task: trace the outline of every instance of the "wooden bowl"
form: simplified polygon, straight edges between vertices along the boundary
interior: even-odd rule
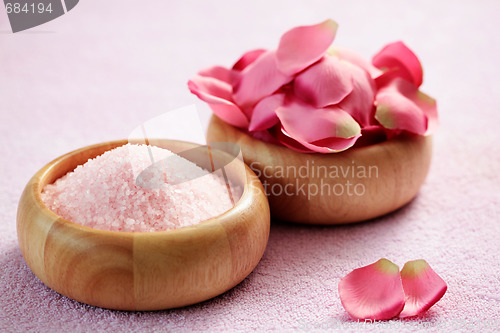
[[[243,195],[233,208],[221,215],[194,226],[167,231],[144,233],[102,231],[75,224],[58,216],[47,208],[40,198],[42,188],[86,161],[114,148],[124,145],[127,141],[123,140],[93,145],[71,152],[52,161],[35,174],[26,186],[19,203],[17,218],[17,232],[21,251],[29,267],[40,280],[59,293],[78,301],[100,307],[124,310],[157,310],[184,306],[207,300],[224,292],[241,282],[254,268],[262,257],[268,240],[270,219],[268,203],[260,181],[248,166],[242,167],[243,162],[236,159],[225,167],[229,178],[244,187]],[[178,141],[154,140],[151,144],[178,152],[193,148],[197,145]],[[224,152],[211,152],[225,158]]]
[[[293,222],[312,224],[342,224],[368,220],[391,212],[401,207],[414,198],[425,179],[429,169],[432,151],[432,137],[412,136],[403,136],[374,145],[358,148],[352,148],[340,153],[324,154],[309,154],[299,153],[285,147],[264,142],[254,138],[213,116],[209,124],[207,137],[209,142],[228,141],[240,145],[245,163],[249,165],[261,179],[269,199],[272,218]]]

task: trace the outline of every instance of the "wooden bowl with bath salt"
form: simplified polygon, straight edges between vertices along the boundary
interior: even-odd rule
[[[186,306],[215,297],[240,283],[257,265],[263,254],[268,240],[270,219],[269,206],[262,185],[253,171],[240,160],[220,151],[211,150],[213,157],[231,161],[224,168],[229,179],[244,188],[242,196],[231,209],[221,215],[192,226],[172,230],[155,232],[126,232],[97,230],[73,223],[57,215],[47,208],[41,198],[42,188],[89,160],[109,150],[127,144],[126,140],[98,144],[75,150],[52,161],[35,174],[27,184],[19,202],[17,217],[17,232],[21,251],[28,265],[37,277],[48,286],[59,293],[77,301],[104,308],[124,310],[155,310]],[[170,150],[175,153],[199,146],[191,143],[166,140],[150,140],[150,144]],[[204,165],[208,159],[202,156],[199,161],[191,161],[210,170],[208,165]]]
[[[209,142],[233,142],[240,146],[245,163],[250,166],[261,179],[269,200],[272,218],[293,222],[326,225],[343,224],[363,221],[381,216],[402,207],[415,197],[424,181],[429,169],[432,152],[432,139],[428,136],[402,136],[369,146],[349,149],[340,153],[322,154],[317,153],[311,154],[299,153],[286,147],[264,142],[254,138],[212,115],[207,134]]]

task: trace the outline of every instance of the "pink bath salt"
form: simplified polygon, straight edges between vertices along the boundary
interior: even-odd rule
[[[42,191],[42,199],[49,209],[69,221],[96,229],[115,231],[148,232],[169,230],[194,225],[228,211],[241,196],[242,188],[231,183],[226,184],[224,178],[201,168],[195,164],[165,149],[152,146],[127,144],[109,151],[85,163],[54,182],[45,186]],[[166,161],[162,165],[160,177],[153,177],[150,184],[141,184],[137,181],[139,173],[159,161]]]

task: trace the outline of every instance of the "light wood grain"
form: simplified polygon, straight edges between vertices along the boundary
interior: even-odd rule
[[[22,194],[18,208],[17,223],[18,238],[21,251],[28,265],[39,279],[56,291],[75,300],[100,307],[124,310],[157,310],[190,305],[217,296],[238,284],[253,270],[263,255],[269,235],[269,206],[261,185],[255,174],[239,160],[220,152],[212,152],[214,157],[231,161],[225,168],[230,179],[245,188],[242,197],[232,209],[222,215],[193,226],[170,231],[147,233],[113,232],[88,228],[67,221],[47,209],[40,197],[42,188],[86,161],[111,149],[128,143],[123,140],[94,145],[80,149],[60,157],[44,167],[32,177]],[[152,144],[177,152],[197,147],[193,144],[166,140],[150,140]],[[207,167],[208,157],[200,155],[197,164]]]
[[[363,221],[389,213],[405,205],[415,197],[424,181],[429,169],[432,152],[432,137],[412,136],[408,135],[366,147],[350,149],[340,153],[324,154],[303,154],[281,146],[267,143],[253,138],[212,115],[207,134],[209,142],[225,141],[234,142],[241,147],[244,160],[259,176],[265,187],[270,204],[272,218],[295,222],[313,224],[339,224]],[[315,167],[322,175],[313,177],[309,176],[303,177],[289,173],[284,175],[278,171],[288,167],[297,168]],[[338,170],[348,170],[352,167],[359,171],[361,167],[372,171],[370,177],[361,177],[359,173],[336,176],[324,173],[325,168],[332,170],[331,166],[336,166]],[[357,186],[357,192],[351,191],[349,196],[347,190],[349,184]],[[294,195],[286,195],[284,188],[288,184],[288,193]],[[361,193],[361,188],[365,189],[363,195],[356,195]],[[317,187],[319,194],[313,195]],[[311,190],[304,194],[306,188]],[[280,195],[279,188],[283,189]]]

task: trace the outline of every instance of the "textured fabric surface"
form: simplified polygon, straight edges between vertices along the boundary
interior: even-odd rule
[[[467,2],[437,1],[402,2],[398,0],[370,2],[320,1],[163,1],[85,0],[60,18],[25,32],[12,35],[3,6],[0,10],[0,182],[0,331],[180,331],[204,330],[217,331],[274,329],[279,331],[345,329],[367,331],[391,330],[468,331],[500,330],[500,135],[496,125],[500,123],[500,38],[498,21],[500,3],[496,1]],[[251,275],[235,288],[211,300],[185,308],[154,312],[125,312],[100,309],[73,301],[54,292],[38,280],[26,265],[18,247],[15,225],[17,204],[25,184],[36,171],[49,161],[71,150],[98,142],[124,138],[139,124],[168,110],[195,103],[206,120],[209,114],[208,107],[188,92],[186,81],[201,68],[216,64],[229,66],[246,50],[260,47],[275,48],[280,35],[293,26],[320,22],[329,16],[340,24],[335,44],[351,48],[369,58],[386,43],[401,39],[419,55],[424,67],[424,91],[438,99],[441,125],[434,139],[434,154],[430,173],[418,196],[409,205],[385,217],[351,226],[317,227],[273,222],[268,247],[260,263]],[[385,256],[401,267],[408,260],[424,258],[448,284],[448,293],[421,318],[364,324],[353,322],[341,306],[337,289],[339,279],[353,269],[373,262]]]

